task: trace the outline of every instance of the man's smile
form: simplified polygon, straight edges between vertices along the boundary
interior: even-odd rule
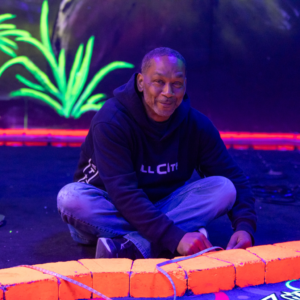
[[[169,101],[158,101],[158,103],[164,107],[168,108],[169,107],[175,104],[173,103],[176,101],[172,101],[168,100]]]

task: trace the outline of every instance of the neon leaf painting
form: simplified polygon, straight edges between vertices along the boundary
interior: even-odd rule
[[[12,57],[16,57],[18,55],[13,51],[18,49],[18,48],[17,44],[13,41],[8,38],[8,37],[12,36],[23,37],[29,37],[30,33],[24,30],[22,30],[16,29],[16,25],[12,24],[1,24],[4,22],[8,20],[14,19],[16,16],[11,14],[1,14],[0,17],[0,50],[8,55]]]
[[[32,82],[18,74],[16,76],[17,80],[27,86],[9,94],[13,97],[29,97],[37,99],[45,103],[54,109],[58,114],[67,118],[71,117],[78,118],[85,112],[93,110],[98,110],[103,106],[106,95],[102,94],[91,95],[96,87],[105,76],[116,69],[127,68],[132,68],[135,66],[127,62],[117,61],[110,63],[99,70],[88,83],[87,80],[89,73],[94,44],[94,36],[90,37],[85,48],[83,44],[78,47],[70,73],[67,80],[66,69],[66,57],[64,48],[61,50],[57,59],[53,51],[50,40],[48,24],[48,15],[49,9],[47,0],[44,0],[42,7],[40,26],[41,42],[32,36],[19,36],[15,41],[25,42],[30,44],[38,49],[44,56],[52,71],[55,83],[52,83],[47,74],[34,64],[28,57],[24,56],[15,57],[6,62],[0,69],[0,77],[6,69],[16,64],[21,64],[33,75],[37,83]]]

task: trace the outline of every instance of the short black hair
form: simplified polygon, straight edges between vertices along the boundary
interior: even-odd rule
[[[147,71],[147,70],[150,66],[151,65],[150,60],[155,57],[168,56],[176,57],[177,58],[183,62],[185,68],[186,70],[186,61],[184,57],[177,51],[173,49],[166,47],[158,47],[160,48],[156,48],[147,53],[142,60],[141,67],[141,72],[143,73]]]

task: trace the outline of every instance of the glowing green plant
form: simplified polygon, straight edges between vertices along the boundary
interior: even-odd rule
[[[30,33],[26,31],[22,30],[16,29],[16,25],[12,24],[1,24],[2,23],[8,20],[15,18],[17,16],[10,14],[2,14],[1,16],[0,14],[0,50],[12,57],[16,57],[18,55],[13,51],[18,49],[18,48],[17,44],[13,41],[6,37],[8,37],[8,36],[29,37]]]
[[[116,61],[109,64],[98,71],[89,83],[87,83],[94,43],[94,36],[90,37],[84,51],[84,44],[80,45],[75,56],[68,80],[67,81],[65,68],[66,62],[65,49],[61,50],[57,59],[52,49],[49,35],[48,20],[48,15],[49,9],[47,0],[45,0],[42,5],[42,9],[40,25],[41,42],[35,38],[28,36],[18,37],[16,41],[26,42],[34,46],[41,51],[49,64],[53,73],[54,79],[56,84],[53,84],[47,75],[26,56],[21,56],[13,58],[5,63],[0,69],[0,77],[6,69],[15,64],[21,64],[32,74],[38,83],[33,83],[17,73],[16,78],[29,88],[23,88],[10,94],[12,97],[21,96],[36,98],[52,107],[58,114],[67,118],[71,116],[78,118],[84,113],[91,110],[98,110],[103,106],[106,95],[101,93],[101,94],[92,95],[93,91],[101,80],[109,73],[114,70],[122,68],[134,68],[132,64],[120,61]]]

